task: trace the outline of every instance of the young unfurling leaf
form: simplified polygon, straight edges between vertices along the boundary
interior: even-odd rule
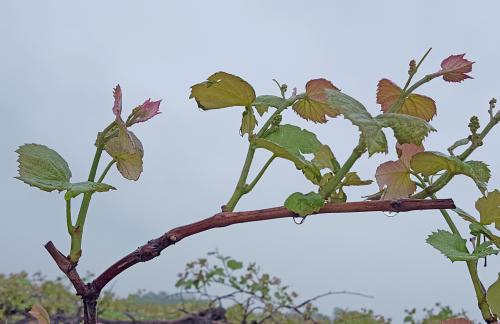
[[[390,161],[383,163],[377,168],[375,177],[379,186],[380,190],[386,189],[382,199],[388,199],[407,198],[416,191],[416,184],[411,179],[409,169],[403,164],[401,160],[397,161]]]
[[[488,241],[480,245],[471,253],[467,252],[466,242],[467,241],[457,234],[442,230],[432,233],[425,241],[431,245],[442,253],[452,261],[474,261],[492,254],[498,254],[499,251],[491,247],[494,242]]]
[[[254,90],[251,85],[241,78],[237,76],[224,72],[217,72],[208,77],[206,81],[192,86],[190,98],[194,98],[198,104],[198,107],[204,110],[214,109],[237,106],[250,106],[256,98]]]
[[[306,120],[310,120],[316,123],[326,123],[327,121],[326,116],[333,117],[337,116],[339,114],[329,106],[326,101],[326,96],[325,89],[340,90],[331,83],[331,82],[325,79],[313,79],[306,83],[306,97],[297,101],[293,106],[293,110],[300,116]]]
[[[442,71],[438,71],[442,74],[444,80],[450,82],[460,82],[468,78],[473,78],[466,73],[472,72],[472,64],[475,63],[463,58],[465,54],[460,54],[458,55],[452,55],[442,61],[441,66]]]
[[[490,174],[488,166],[482,162],[476,161],[469,161],[465,162],[453,156],[449,156],[439,152],[429,152],[417,153],[411,160],[411,167],[415,172],[420,173],[426,176],[430,176],[444,170],[454,174],[463,174],[473,179],[480,191],[485,192],[487,183],[489,177],[485,176]]]
[[[480,220],[481,224],[487,225],[492,223],[496,223],[496,228],[500,230],[500,190],[495,190],[488,193],[486,197],[482,197],[477,200],[475,204],[476,209],[480,212]]]
[[[122,93],[120,85],[118,84],[113,90],[114,104],[112,110],[116,118],[121,120],[122,104]]]
[[[144,122],[150,119],[159,113],[160,115],[159,108],[161,100],[155,101],[151,101],[151,99],[146,100],[144,103],[134,108],[126,123],[123,120],[121,116],[122,110],[122,92],[119,83],[113,90],[114,104],[112,110],[115,116],[118,127],[123,130],[127,127],[140,122]]]
[[[144,122],[161,113],[159,110],[161,100],[156,101],[152,101],[149,99],[142,104],[134,108],[130,117],[127,122],[127,126],[130,126],[136,123]]]
[[[388,199],[407,198],[416,191],[416,184],[411,180],[410,173],[410,161],[412,156],[417,153],[423,151],[423,147],[412,144],[398,144],[399,152],[399,160],[395,161],[390,161],[383,163],[377,168],[375,177],[379,186],[380,190],[384,190],[383,199]]]
[[[401,108],[396,112],[413,116],[429,121],[436,115],[436,104],[432,98],[417,94],[409,94],[403,101]],[[380,104],[383,112],[387,113],[390,107],[397,102],[401,95],[402,89],[388,79],[383,79],[379,81],[377,88],[377,103]]]
[[[112,138],[106,143],[105,148],[106,152],[116,160],[117,164],[117,168],[124,178],[131,180],[138,180],[143,169],[143,164],[142,160],[144,155],[143,147],[140,141],[133,132],[127,130],[127,133],[122,133],[117,136]]]
[[[248,107],[243,111],[242,116],[242,123],[240,129],[240,135],[242,136],[245,134],[252,135],[255,128],[257,124],[257,121],[253,112],[252,107]]]
[[[286,199],[284,206],[289,210],[301,216],[306,216],[318,211],[324,206],[324,199],[319,194],[314,192],[310,192],[307,194],[303,194],[299,192],[295,192]]]

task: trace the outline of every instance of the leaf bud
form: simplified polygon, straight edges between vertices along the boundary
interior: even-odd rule
[[[409,67],[408,74],[410,75],[416,72],[416,62],[413,58],[409,63]]]
[[[273,118],[272,122],[272,126],[278,126],[281,122],[282,120],[282,116],[281,115],[277,115]]]
[[[479,118],[476,116],[472,116],[468,125],[468,126],[472,134],[476,134],[478,129],[480,128]]]
[[[493,98],[489,101],[490,109],[494,109],[496,107],[497,99],[495,98]]]

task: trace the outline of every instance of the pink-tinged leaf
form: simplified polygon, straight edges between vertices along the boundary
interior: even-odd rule
[[[118,84],[114,89],[113,91],[114,103],[112,110],[117,119],[120,118],[121,118],[122,106],[122,93],[120,85]]]
[[[148,99],[141,105],[133,109],[132,117],[130,125],[141,122],[144,122],[161,113],[159,110],[161,100],[155,101],[151,101],[151,99]]]
[[[382,164],[377,168],[375,177],[379,186],[380,190],[385,190],[382,199],[390,199],[407,198],[416,191],[416,184],[411,179],[409,170],[405,164],[400,160],[396,161],[389,161]]]
[[[472,64],[475,63],[463,58],[465,54],[460,54],[458,55],[452,55],[442,61],[441,66],[442,70],[440,72],[443,76],[443,80],[450,82],[460,82],[468,78],[473,78],[466,74],[472,71]]]
[[[434,101],[432,98],[418,94],[409,94],[404,100],[401,107],[398,112],[399,113],[405,114],[421,118],[429,122],[436,114],[436,106]],[[381,105],[381,109],[385,114],[389,110],[391,106],[397,102],[403,90],[390,80],[386,79],[381,79],[378,84],[377,89],[377,103]]]
[[[300,116],[306,120],[310,120],[316,123],[326,123],[327,121],[326,116],[334,117],[339,114],[327,104],[325,89],[340,90],[331,83],[331,82],[325,79],[314,79],[307,82],[306,87],[306,97],[297,101],[293,106],[293,110]]]
[[[325,89],[327,89],[340,90],[335,86],[330,81],[323,78],[319,78],[321,79],[314,79],[307,82],[306,87],[306,93],[307,95],[310,99],[324,103],[326,103],[326,96]]]
[[[412,157],[416,154],[424,151],[424,147],[412,143],[406,144],[401,144],[397,143],[396,146],[396,150],[399,158],[404,165],[409,169],[410,169],[410,162]]]

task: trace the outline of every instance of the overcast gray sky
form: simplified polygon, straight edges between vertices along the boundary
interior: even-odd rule
[[[98,273],[121,256],[168,229],[209,216],[229,199],[243,163],[247,141],[238,134],[242,112],[239,108],[202,112],[188,99],[190,86],[221,70],[241,76],[253,85],[258,94],[277,94],[272,77],[301,90],[309,79],[324,77],[365,104],[372,114],[379,112],[374,96],[378,80],[385,76],[400,84],[405,81],[408,61],[421,56],[429,47],[434,47],[421,71],[435,72],[444,57],[465,52],[474,63],[472,79],[456,85],[438,79],[418,91],[436,99],[439,115],[431,122],[439,131],[426,140],[427,149],[442,150],[467,133],[468,118],[476,113],[485,124],[489,98],[499,96],[500,44],[498,40],[500,3],[493,1],[194,1],[98,1],[72,2],[3,0],[0,4],[0,93],[3,125],[0,129],[0,194],[3,210],[0,220],[0,272],[40,271],[54,278],[60,272],[41,245],[51,239],[64,252],[70,247],[64,220],[63,195],[42,192],[13,179],[16,174],[16,148],[23,143],[42,143],[58,151],[69,162],[75,180],[85,179],[93,156],[95,134],[112,120],[112,89],[118,82],[122,86],[125,112],[148,98],[163,99],[160,116],[133,129],[145,146],[144,172],[137,183],[125,180],[114,169],[106,180],[119,190],[95,196],[87,220],[80,271]],[[467,310],[477,320],[480,316],[464,263],[451,263],[424,241],[429,233],[446,225],[437,211],[409,212],[390,219],[381,213],[324,215],[312,217],[299,227],[290,220],[277,220],[210,231],[188,239],[165,251],[159,258],[126,271],[112,284],[115,291],[123,295],[141,288],[174,292],[175,276],[187,262],[215,249],[244,261],[256,261],[264,270],[282,278],[305,298],[329,290],[352,290],[376,296],[371,300],[347,296],[337,296],[317,301],[322,311],[329,314],[333,307],[369,308],[400,321],[406,307],[430,307],[437,301]],[[242,198],[238,210],[278,206],[293,191],[307,192],[313,188],[289,162],[277,160],[249,197]],[[284,120],[315,131],[323,142],[328,143],[340,160],[344,161],[357,141],[357,129],[341,118],[320,126],[304,122],[290,111]],[[460,207],[472,212],[479,193],[470,179],[457,177],[440,197],[453,197]],[[500,164],[496,150],[499,133],[497,128],[472,158],[488,162],[494,172],[489,188],[499,188]],[[380,155],[363,159],[355,168],[363,177],[372,179],[377,165],[395,157],[393,150],[388,156]],[[486,286],[496,278],[500,262],[492,256],[488,268],[479,270]],[[350,201],[376,191],[376,184],[348,191]],[[257,163],[265,161],[266,154],[258,154]],[[467,227],[457,219],[464,234]]]

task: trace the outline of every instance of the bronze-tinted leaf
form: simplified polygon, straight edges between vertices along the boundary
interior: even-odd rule
[[[204,110],[214,109],[237,106],[250,106],[256,98],[255,92],[251,85],[241,78],[237,76],[224,72],[218,72],[211,75],[206,81],[192,86],[190,98],[194,98],[198,102],[198,107]]]
[[[421,118],[429,122],[436,114],[436,105],[433,99],[429,97],[417,94],[409,94],[404,100],[398,113],[405,114]],[[377,103],[381,105],[383,112],[387,112],[392,105],[397,102],[402,93],[402,89],[388,79],[383,79],[379,81],[377,89]]]
[[[326,123],[327,121],[326,116],[333,117],[337,116],[338,112],[330,108],[326,101],[326,96],[325,89],[339,90],[331,82],[325,79],[315,79],[307,82],[306,87],[306,97],[297,101],[293,106],[293,110],[300,116],[305,119],[318,123]]]
[[[441,66],[442,70],[441,71],[444,80],[450,82],[460,82],[468,78],[473,78],[466,74],[472,71],[472,64],[475,63],[463,58],[465,54],[460,54],[458,55],[452,55],[442,61]]]

